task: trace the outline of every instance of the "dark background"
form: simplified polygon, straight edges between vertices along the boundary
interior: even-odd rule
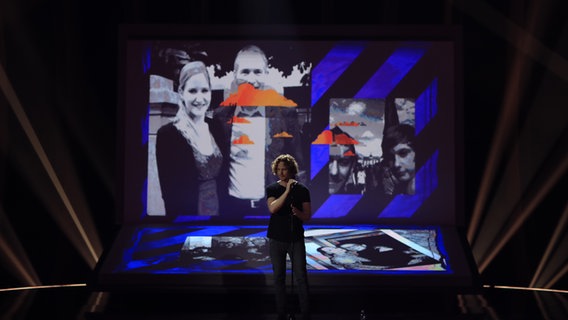
[[[62,228],[57,216],[66,216],[66,208],[26,134],[31,129],[21,122],[23,110],[63,187],[80,215],[89,214],[103,249],[109,247],[119,226],[116,217],[118,171],[117,160],[121,153],[118,111],[118,29],[120,24],[242,24],[354,25],[460,26],[463,34],[463,115],[465,191],[464,208],[467,222],[473,217],[477,203],[481,204],[480,230],[494,226],[490,216],[522,211],[526,218],[518,219],[520,226],[481,274],[484,283],[520,286],[528,285],[566,208],[568,184],[566,174],[568,109],[566,103],[568,96],[568,12],[565,1],[454,1],[339,1],[331,0],[309,1],[137,1],[5,0],[0,3],[0,62],[6,73],[8,84],[2,79],[3,90],[11,85],[22,108],[14,108],[12,96],[3,91],[0,97],[0,224],[1,245],[0,288],[29,284],[15,266],[9,248],[22,260],[26,256],[42,284],[83,283],[90,277],[94,267],[79,253],[80,241],[67,237],[74,232]],[[489,164],[494,164],[495,175],[483,189],[483,178]],[[563,276],[553,287],[567,290],[567,277]],[[556,258],[565,263],[568,250],[559,250]],[[486,202],[479,202],[480,189],[489,190]],[[503,235],[514,225],[514,221],[496,233]],[[490,161],[493,144],[498,152],[494,162]]]

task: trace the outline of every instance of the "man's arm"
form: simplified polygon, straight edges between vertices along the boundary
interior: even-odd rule
[[[286,188],[285,192],[277,198],[273,197],[269,197],[267,200],[267,203],[269,211],[273,214],[277,212],[281,209],[285,202],[285,201],[289,194],[291,189],[291,186],[297,182],[297,181],[293,179],[289,179]]]
[[[305,223],[311,219],[311,202],[303,202],[302,205],[302,210],[300,210],[292,206],[292,214],[296,216]]]

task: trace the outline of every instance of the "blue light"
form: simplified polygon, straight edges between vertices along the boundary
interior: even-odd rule
[[[329,196],[325,203],[313,214],[312,218],[336,218],[345,216],[358,202],[362,198],[362,194],[334,194]]]
[[[311,143],[311,163],[310,178],[312,179],[328,164],[329,160],[329,145],[325,144],[317,145]]]
[[[438,79],[436,78],[426,90],[417,98],[415,107],[416,125],[415,129],[417,134],[434,118],[437,113],[438,109],[437,101],[438,85]]]
[[[148,46],[145,51],[145,55],[142,58],[142,66],[144,74],[147,74],[151,67],[151,55],[152,50],[151,46]]]
[[[355,96],[355,98],[386,98],[389,94],[417,63],[426,51],[425,46],[416,46],[415,43],[407,46],[397,49],[375,73],[363,87],[359,91]]]
[[[175,223],[186,222],[203,221],[207,221],[211,219],[211,216],[204,216],[188,215],[184,215],[182,216],[178,216],[175,221]]]
[[[314,106],[323,95],[335,82],[360,54],[364,48],[364,44],[353,43],[348,44],[342,44],[338,45],[331,50],[327,54],[312,71],[312,81],[311,106]]]

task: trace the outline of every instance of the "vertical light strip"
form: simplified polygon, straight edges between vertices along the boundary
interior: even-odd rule
[[[456,6],[477,19],[481,23],[516,46],[518,50],[511,66],[511,71],[503,102],[503,108],[489,155],[486,168],[483,176],[467,234],[467,238],[470,244],[474,243],[485,205],[487,201],[500,159],[516,122],[518,111],[518,106],[524,82],[526,82],[527,64],[527,52],[534,52],[534,48],[538,47],[542,50],[546,49],[528,32],[524,31],[504,16],[500,14],[490,6],[476,1],[467,1],[459,0],[455,2]],[[531,21],[534,21],[536,10],[532,10]],[[507,27],[502,29],[503,22]]]
[[[568,222],[568,204],[567,204],[557,225],[544,254],[540,261],[538,266],[528,287],[535,287],[538,281],[542,283],[541,275],[546,265],[549,261],[549,259],[552,254],[554,249],[557,245],[559,241],[560,237],[564,235],[565,228]],[[560,266],[555,266],[549,265],[548,268],[556,268]]]
[[[520,27],[511,20],[501,14],[486,2],[482,1],[453,0],[456,7],[475,19],[482,25],[486,27],[502,38],[510,43],[525,55],[540,63],[544,66],[552,73],[564,80],[568,80],[568,61],[561,55],[548,48],[531,34]],[[538,5],[541,4],[537,1],[531,2],[536,6],[526,11],[531,13],[530,19],[540,17]]]
[[[524,77],[526,60],[521,54],[517,52],[512,68],[505,94],[502,112],[496,128],[497,131],[492,142],[487,163],[482,179],[477,199],[476,199],[471,221],[468,230],[467,238],[470,244],[474,242],[485,206],[490,193],[492,184],[498,168],[503,152],[506,148],[507,143],[509,143],[511,134],[517,121],[518,107],[520,97],[519,92],[523,92],[521,82]]]
[[[53,184],[75,225],[86,245],[92,258],[89,264],[96,263],[99,257],[80,222],[74,209],[45,152],[17,96],[5,72],[3,65],[0,62],[0,86],[13,111],[18,119],[31,144]]]
[[[0,255],[5,258],[8,269],[12,270],[16,273],[16,277],[24,283],[28,285],[39,285],[41,282],[26,252],[12,226],[6,216],[2,206],[0,206]]]
[[[552,172],[544,177],[546,180],[539,184],[535,184],[534,188],[525,193],[535,195],[529,198],[528,196],[524,197],[522,201],[517,204],[516,208],[511,215],[516,217],[514,222],[510,227],[506,229],[504,234],[500,235],[497,244],[491,246],[491,250],[485,255],[479,265],[479,271],[483,272],[493,259],[513,236],[530,215],[535,208],[554,186],[563,176],[568,170],[568,158],[564,158],[560,164],[554,168]]]
[[[548,282],[543,286],[544,288],[549,289],[559,280],[567,274],[568,274],[568,264],[565,264],[563,268]]]
[[[472,1],[457,0],[452,1],[456,8],[471,16],[494,33],[510,43],[518,49],[522,54],[527,56],[542,64],[552,73],[567,81],[568,79],[568,61],[560,55],[544,46],[540,41],[517,25],[512,21],[500,13],[488,4],[480,1]],[[495,137],[496,143],[494,143],[490,153],[490,157],[487,162],[487,166],[483,176],[467,234],[467,238],[470,244],[474,242],[486,203],[489,192],[491,192],[491,181],[494,177],[498,159],[503,146],[503,141],[506,133],[505,126],[510,124],[510,122],[502,123],[496,127],[500,130]],[[536,7],[531,9],[531,22],[534,22],[534,18],[540,16]],[[518,70],[515,76],[511,75],[511,79],[521,79]],[[519,53],[515,61],[515,66],[519,65]],[[504,111],[501,120],[505,118],[507,113]],[[513,82],[509,81],[510,85],[508,89],[512,88]],[[514,93],[516,95],[522,90]]]
[[[20,259],[17,254],[13,251],[11,246],[5,240],[3,236],[0,236],[0,252],[5,255],[7,259],[23,279],[26,284],[31,285],[37,285],[41,282],[37,278],[32,275],[33,269],[32,271],[28,271],[24,264]]]
[[[535,19],[542,16],[536,9],[541,9],[538,2],[534,3],[535,7],[526,11],[531,13],[529,27],[527,27],[528,32],[515,25],[512,21],[501,15],[488,4],[476,1],[461,1],[457,0],[456,5],[516,47],[522,54],[547,67],[548,71],[564,80],[568,79],[568,61],[553,51],[547,48],[530,33],[534,28]],[[493,258],[520,227],[543,197],[547,194],[545,190],[537,189],[538,196],[534,196],[527,200],[520,200],[512,215],[516,221],[509,226],[504,239],[501,234],[498,239],[498,245],[485,250],[475,257],[484,257],[480,270],[483,271]],[[477,241],[496,241],[496,239],[474,239],[481,236],[477,234],[488,194],[493,191],[488,187],[491,185],[490,180],[494,178],[494,170],[500,157],[495,156],[494,150],[501,150],[504,145],[494,145],[491,151],[487,169],[482,179],[482,183],[468,232],[468,239],[470,243]],[[556,273],[555,278],[546,284],[551,285],[568,272],[568,265],[560,273]],[[497,142],[510,134],[508,131],[502,130],[496,136]],[[507,90],[507,97],[512,94],[521,96],[522,88],[518,86],[514,92]],[[510,78],[516,80],[525,80],[518,71]],[[532,281],[542,282],[541,269]],[[513,66],[518,67],[520,59],[518,53]],[[542,260],[540,268],[547,271],[551,266],[542,267],[546,263]],[[541,184],[551,188],[551,183],[545,182]],[[488,224],[491,224],[491,217],[488,217]],[[562,168],[558,168],[558,172],[564,172]],[[511,125],[510,120],[504,125]],[[508,103],[503,103],[506,108]],[[502,116],[508,113],[503,112]],[[526,195],[532,192],[525,192]],[[508,98],[503,101],[508,102]],[[553,179],[557,177],[549,177]],[[503,129],[499,124],[500,129]]]

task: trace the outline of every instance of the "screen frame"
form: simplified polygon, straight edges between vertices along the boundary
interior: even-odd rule
[[[166,40],[186,39],[207,40],[247,40],[252,41],[281,40],[286,41],[297,40],[354,41],[365,40],[406,41],[447,41],[453,44],[453,66],[454,76],[453,109],[450,117],[453,122],[452,157],[454,168],[451,179],[455,188],[453,206],[449,209],[453,215],[453,224],[439,226],[444,234],[446,247],[450,256],[456,255],[458,268],[455,274],[426,276],[412,274],[403,276],[354,274],[347,275],[343,289],[350,289],[349,283],[355,285],[351,288],[356,292],[413,288],[431,289],[435,287],[466,290],[479,285],[474,261],[464,235],[465,224],[464,187],[463,79],[461,27],[457,26],[413,26],[335,25],[193,25],[172,25],[124,24],[119,26],[118,46],[119,50],[118,66],[117,139],[117,174],[118,184],[116,202],[116,223],[122,226],[112,246],[107,249],[97,265],[96,276],[91,285],[103,290],[132,289],[182,289],[193,288],[198,291],[207,290],[226,292],[236,287],[242,290],[252,286],[254,290],[266,288],[266,281],[271,277],[259,279],[238,274],[218,274],[179,277],[179,275],[125,274],[111,272],[113,260],[125,250],[124,244],[132,235],[132,230],[141,225],[151,225],[162,222],[149,219],[129,219],[129,212],[141,210],[135,203],[140,203],[140,195],[130,192],[133,180],[138,184],[144,183],[130,167],[132,146],[128,142],[139,138],[126,123],[129,116],[126,104],[127,67],[129,62],[127,44],[129,40],[159,39]],[[314,288],[333,291],[337,286],[336,274],[317,276],[313,283]],[[405,228],[404,221],[392,220],[392,224]],[[148,88],[141,88],[146,93]]]

